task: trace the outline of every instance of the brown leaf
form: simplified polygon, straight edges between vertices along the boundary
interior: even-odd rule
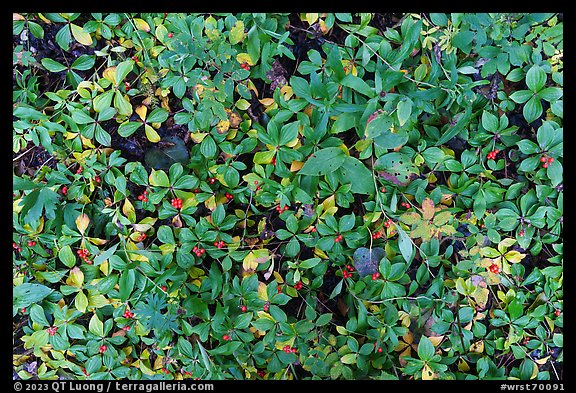
[[[435,211],[434,203],[430,198],[426,198],[422,203],[422,208],[423,218],[426,220],[430,220],[433,218]]]

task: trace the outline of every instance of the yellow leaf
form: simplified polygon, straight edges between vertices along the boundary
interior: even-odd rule
[[[258,297],[262,300],[267,301],[268,299],[267,291],[267,287],[265,283],[261,282],[259,282],[258,287]]]
[[[425,364],[422,370],[422,379],[425,380],[431,380],[435,379],[436,375],[429,366],[428,364]]]
[[[304,164],[304,162],[298,161],[293,161],[290,168],[290,171],[293,172],[299,171],[303,166]]]
[[[153,369],[156,370],[157,370],[163,367],[163,356],[158,356],[154,362]]]
[[[295,139],[289,142],[284,146],[286,146],[290,148],[296,148],[296,146],[300,141],[299,137],[296,137]]]
[[[306,13],[305,17],[307,22],[311,25],[315,23],[318,19],[319,18],[319,14],[317,13]]]
[[[517,251],[508,251],[504,256],[504,257],[508,262],[513,263],[517,263],[521,261],[526,255]]]
[[[196,143],[201,143],[203,140],[208,134],[209,133],[196,132],[195,133],[191,133],[190,136],[193,142]]]
[[[75,268],[71,269],[70,273],[66,281],[66,284],[77,288],[81,288],[84,282],[84,274],[80,269],[79,267],[73,267]]]
[[[154,128],[153,129],[151,125],[145,124],[145,131],[147,138],[150,142],[156,143],[160,141],[161,138]]]
[[[484,344],[483,340],[479,340],[471,345],[469,350],[470,352],[483,353],[484,349]]]
[[[236,60],[240,63],[246,63],[250,65],[251,66],[255,65],[255,61],[252,59],[248,53],[239,53],[238,55],[237,53]]]
[[[143,121],[146,120],[147,110],[148,108],[144,105],[140,105],[134,110]]]
[[[110,275],[109,274],[109,263],[107,260],[105,261],[99,265],[99,270],[106,276]]]
[[[422,209],[423,219],[427,220],[431,220],[434,215],[435,210],[434,207],[434,203],[430,198],[426,198],[422,203]]]
[[[443,334],[442,336],[428,337],[429,339],[435,347],[436,347],[441,344],[444,338]]]
[[[103,77],[113,83],[115,83],[116,69],[116,67],[114,66],[106,68],[103,72]]]
[[[244,258],[243,265],[244,270],[255,270],[260,263],[264,263],[270,259],[269,250],[267,249],[261,249],[255,250],[249,252],[247,256]]]
[[[75,222],[78,229],[82,235],[83,235],[88,226],[90,222],[90,220],[88,216],[84,213],[82,213],[76,218]]]
[[[87,46],[91,45],[93,41],[91,37],[90,33],[85,32],[82,27],[78,26],[74,24],[69,25],[71,26],[72,34],[74,37],[79,43]]]
[[[458,369],[462,372],[467,372],[471,369],[470,368],[468,364],[464,359],[460,359],[458,363]]]
[[[128,218],[131,223],[134,223],[136,220],[136,216],[135,209],[131,202],[130,202],[128,198],[126,198],[122,210],[123,214]]]
[[[344,335],[348,335],[348,332],[346,328],[342,326],[336,326],[336,329],[339,334]]]
[[[547,360],[551,357],[550,356],[546,356],[546,357],[539,359],[534,359],[534,362],[538,364],[539,365],[543,365],[549,361]]]
[[[138,18],[134,18],[133,20],[138,30],[142,30],[146,32],[148,32],[150,31],[150,27],[148,23],[142,19]]]
[[[441,199],[440,203],[446,205],[446,206],[450,206],[452,204],[452,200],[453,196],[452,194],[443,194],[441,198]]]
[[[216,126],[216,129],[219,134],[223,134],[227,132],[230,127],[230,121],[228,120],[220,120]]]
[[[272,98],[264,98],[259,100],[261,104],[265,106],[266,107],[268,107],[274,104],[275,102],[276,101]]]

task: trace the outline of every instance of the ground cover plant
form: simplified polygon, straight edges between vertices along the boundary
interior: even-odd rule
[[[14,379],[485,379],[562,380],[563,374],[563,14],[462,13],[398,14],[369,13],[203,14],[168,13],[14,13],[13,18],[13,358]]]

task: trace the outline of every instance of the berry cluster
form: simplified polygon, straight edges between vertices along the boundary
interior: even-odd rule
[[[101,353],[103,353],[108,349],[106,345],[101,345],[99,348],[99,353],[103,354]]]
[[[246,70],[250,70],[250,65],[248,63],[244,62],[242,64],[241,62],[241,66],[240,64],[241,68],[242,68]]]
[[[67,195],[68,189],[68,187],[67,186],[63,186],[61,189],[61,191],[63,195]]]
[[[246,312],[247,310],[247,306],[245,305],[241,305],[240,308],[241,312]]]
[[[205,249],[194,246],[192,251],[199,257],[201,257],[206,251]]]
[[[406,202],[401,202],[401,206],[407,208],[405,209],[410,209],[411,206],[410,203]]]
[[[334,240],[335,243],[338,243],[342,241],[343,240],[343,236],[340,234],[338,234]]]
[[[303,285],[301,281],[299,281],[294,285],[294,289],[298,290],[302,289]]]
[[[121,328],[123,329],[121,330],[128,331],[132,328],[128,325],[127,325]]]
[[[123,315],[124,318],[128,318],[129,319],[134,317],[134,313],[130,311],[127,309],[126,309],[123,314]]]
[[[139,60],[137,56],[135,54],[133,57],[132,55],[132,60],[136,62]]]
[[[174,198],[171,200],[171,204],[174,208],[178,209],[181,209],[183,204],[183,200],[180,198]]]
[[[392,219],[387,219],[389,220],[385,221],[383,225],[387,228],[390,228],[390,225],[391,227],[393,223]]]
[[[491,272],[495,274],[501,273],[500,272],[501,270],[499,266],[498,265],[493,263],[493,264],[490,265],[489,270]]]
[[[263,370],[259,370],[257,373],[258,376],[262,378],[264,378],[266,374],[267,373]]]
[[[88,250],[86,249],[78,249],[77,251],[77,255],[85,261],[86,263],[91,264],[92,264],[92,260],[91,262],[88,257],[90,254]]]
[[[223,249],[221,248],[225,247],[225,243],[222,240],[214,242],[214,245],[219,249]]]
[[[228,200],[232,200],[234,197],[233,195],[227,192],[226,193],[225,195]]]
[[[143,193],[138,196],[137,199],[143,202],[147,202],[148,201],[147,194],[148,196],[148,191],[146,190],[144,190]]]
[[[137,237],[136,241],[139,242],[141,242],[145,240],[147,237],[148,236],[144,233],[142,233]]]
[[[266,312],[270,311],[269,310],[270,302],[268,301],[266,301],[263,306],[263,310]],[[280,288],[279,286],[278,288]]]
[[[28,244],[29,247],[33,247],[37,244],[36,241],[30,240],[29,240],[27,244]]]
[[[550,157],[544,154],[544,155],[541,156],[540,161],[542,163],[542,167],[545,168],[547,168],[548,167],[550,163],[554,162],[554,158],[552,157]]]
[[[208,181],[210,184],[214,184],[217,180],[217,178],[213,177],[211,178],[209,178]]]
[[[101,183],[101,178],[99,176],[95,176],[94,179],[95,182],[97,183]]]
[[[371,235],[372,239],[378,239],[382,237],[383,233],[379,231],[377,232],[376,232]]]
[[[260,183],[258,181],[254,181],[254,185],[256,185],[256,191],[261,190],[261,188],[258,184]]]
[[[50,336],[54,336],[56,333],[58,329],[58,327],[54,326],[47,328],[47,331]]]
[[[13,242],[13,248],[19,252],[23,251],[22,250],[22,248],[15,242]]]
[[[286,345],[283,347],[283,351],[286,353],[296,353],[297,351],[297,349],[295,348],[290,347],[292,346]]]
[[[373,281],[377,280],[380,276],[380,273],[378,272],[374,273],[373,273],[371,277]]]
[[[288,210],[289,208],[288,206],[284,206],[283,209],[279,204],[276,208],[276,209],[278,213],[282,213],[284,211]]]
[[[83,167],[81,166],[80,165],[76,171],[76,174],[81,174],[83,171]]]
[[[487,154],[487,158],[492,160],[496,158],[496,156],[500,151],[497,149],[496,149],[492,151]]]
[[[346,270],[343,270],[343,277],[346,278],[351,278],[353,274],[352,272],[354,271],[354,267],[350,265],[346,265]]]

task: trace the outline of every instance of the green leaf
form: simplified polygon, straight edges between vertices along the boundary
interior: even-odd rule
[[[115,84],[118,85],[122,82],[127,75],[131,72],[133,68],[134,62],[133,60],[125,60],[117,65],[116,67],[115,80]]]
[[[44,310],[40,305],[36,304],[34,304],[30,309],[30,317],[34,323],[36,323],[42,326],[42,327],[50,325],[46,318],[44,311]]]
[[[340,361],[344,364],[355,364],[358,356],[358,354],[354,353],[350,353],[341,357]]]
[[[528,71],[526,77],[526,84],[532,92],[537,92],[541,90],[544,86],[546,82],[547,76],[545,71],[539,66],[535,64]]]
[[[499,127],[499,125],[498,118],[494,115],[486,111],[483,111],[482,116],[482,126],[488,131],[493,132],[497,132]]]
[[[524,117],[528,123],[531,123],[540,117],[543,111],[540,97],[534,96],[524,105],[523,112]]]
[[[89,331],[93,334],[99,337],[104,337],[104,329],[102,321],[99,319],[96,313],[94,313],[91,318],[89,322]]]
[[[245,36],[244,27],[245,29],[244,22],[240,20],[237,20],[235,24],[230,30],[229,36],[230,44],[234,45],[240,43],[244,38]]]
[[[341,85],[351,88],[354,90],[371,98],[376,95],[375,90],[368,85],[364,80],[352,74],[349,74],[340,81]]]
[[[418,345],[418,356],[421,360],[426,361],[428,361],[434,356],[435,350],[434,346],[428,337],[424,336],[422,336]]]
[[[408,121],[411,115],[412,111],[413,104],[412,100],[408,99],[404,99],[400,101],[399,101],[397,105],[397,114],[399,122],[399,125],[402,126]]]
[[[80,56],[72,63],[71,68],[77,70],[85,71],[90,69],[94,66],[95,62],[95,56],[87,55],[86,54]]]
[[[76,110],[72,112],[72,119],[78,124],[87,124],[95,122],[96,121],[82,110]]]
[[[444,133],[434,146],[442,145],[450,140],[462,131],[469,123],[471,117],[472,111],[472,106],[467,106],[464,112],[458,115],[458,119],[455,125],[449,127],[447,132]]]
[[[520,90],[513,93],[509,96],[510,99],[516,103],[520,103],[520,104],[524,103],[530,99],[534,95],[531,91],[527,90]]]
[[[404,230],[398,225],[395,225],[399,235],[399,240],[398,242],[399,248],[404,259],[409,265],[412,261],[413,249],[413,244],[411,240]]]
[[[119,289],[120,301],[124,302],[129,299],[130,295],[134,289],[135,281],[135,273],[133,269],[129,269],[122,272],[118,283]]]
[[[155,109],[147,116],[146,122],[149,123],[161,123],[167,120],[168,116],[168,111],[165,109],[160,107]]]
[[[538,92],[538,96],[546,101],[550,102],[555,101],[562,97],[563,95],[563,90],[560,88],[552,87],[548,87],[550,88],[545,88],[541,90]]]
[[[58,257],[63,264],[68,267],[71,268],[76,264],[76,258],[69,245],[65,245],[67,246],[62,247],[58,253]]]
[[[38,303],[54,291],[53,290],[44,285],[40,284],[26,283],[13,287],[13,308],[19,309],[28,307],[32,304]]]
[[[166,187],[166,188],[170,186],[170,183],[168,175],[162,170],[156,170],[152,169],[152,171],[149,177],[149,181],[150,185],[155,186]]]
[[[125,97],[119,90],[115,92],[114,97],[114,107],[118,110],[118,114],[125,116],[129,116],[132,114],[133,110],[129,100],[126,95]]]
[[[343,184],[351,184],[351,193],[365,194],[369,195],[374,192],[374,180],[372,171],[365,166],[360,160],[350,156],[346,156],[340,168],[336,171],[339,181]]]
[[[127,121],[123,123],[118,127],[118,134],[123,137],[127,137],[133,134],[136,130],[142,126],[142,123],[138,122],[131,122]]]
[[[316,151],[306,162],[299,172],[299,174],[306,175],[320,176],[335,171],[342,166],[346,158],[346,155],[343,150],[337,147],[330,147]]]
[[[66,70],[67,68],[66,66],[52,59],[48,58],[43,58],[41,61],[42,64],[48,71],[53,72],[60,72]]]

